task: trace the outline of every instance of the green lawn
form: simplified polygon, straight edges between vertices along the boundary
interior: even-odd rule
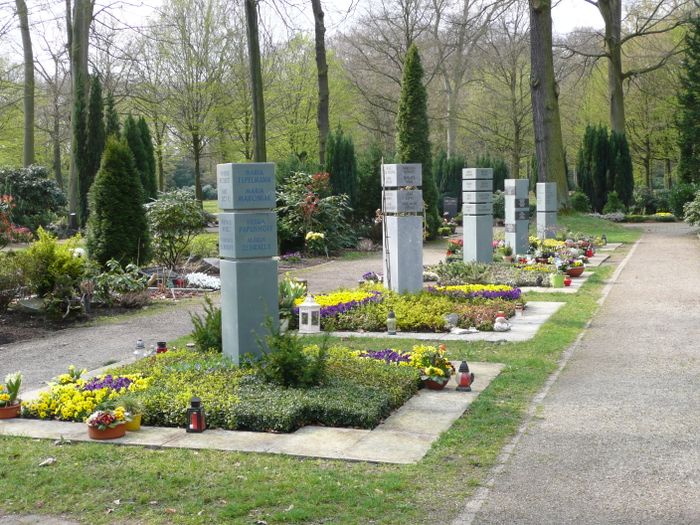
[[[204,210],[210,213],[215,214],[219,212],[218,205],[218,201],[216,200],[207,200],[203,201],[203,206]]]
[[[605,279],[612,275],[613,265],[599,268],[577,294],[533,294],[528,297],[567,302],[529,342],[497,344],[485,342],[448,343],[451,358],[506,363],[505,369],[454,425],[436,441],[426,457],[417,465],[405,466],[333,461],[249,453],[179,450],[151,450],[138,447],[118,447],[95,444],[55,445],[49,441],[0,437],[0,493],[4,494],[0,509],[7,512],[64,514],[93,524],[133,522],[146,523],[267,523],[400,524],[428,524],[450,522],[460,510],[461,503],[484,479],[504,444],[516,433],[530,401],[556,367],[562,352],[573,342],[597,308],[597,302]],[[406,340],[357,338],[342,342],[352,347],[378,349],[390,346],[407,349],[414,343]],[[633,237],[639,233],[610,229],[605,231],[610,241]],[[602,224],[588,221],[574,221],[577,230],[596,229]],[[51,455],[58,461],[49,467],[38,467],[40,462]],[[614,254],[618,262],[629,248],[625,246]]]
[[[607,235],[608,242],[617,242],[630,243],[636,241],[641,234],[641,230],[637,227],[630,227],[598,218],[580,214],[559,214],[558,219],[559,224],[566,226],[571,232],[580,232],[592,236],[600,236],[603,234]],[[536,218],[531,223],[536,222]]]

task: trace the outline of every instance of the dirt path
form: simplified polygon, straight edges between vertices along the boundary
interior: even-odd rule
[[[682,224],[643,225],[646,232],[576,350],[540,406],[509,459],[495,469],[493,488],[468,503],[465,511],[452,525],[483,524],[619,524],[648,523],[676,525],[700,523],[700,345],[700,243],[694,232]]]

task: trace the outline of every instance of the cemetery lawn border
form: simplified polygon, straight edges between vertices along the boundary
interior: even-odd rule
[[[605,279],[611,275],[615,265],[606,265],[597,270],[576,295],[555,294],[547,298],[567,303],[542,327],[534,339],[521,343],[449,342],[449,358],[506,363],[506,367],[454,425],[435,442],[425,458],[416,465],[380,465],[261,454],[212,451],[152,450],[136,447],[116,447],[99,444],[55,445],[48,441],[0,437],[0,493],[4,495],[0,511],[27,513],[59,513],[91,523],[216,523],[249,524],[261,519],[270,525],[281,523],[388,524],[449,522],[460,510],[463,502],[487,476],[502,447],[516,433],[530,401],[556,367],[562,352],[571,345],[595,312]],[[409,348],[413,341],[384,339],[343,340],[346,346],[380,349],[390,345]],[[614,251],[613,262],[617,265],[630,248],[626,246]],[[50,455],[57,461],[46,468],[38,465]]]

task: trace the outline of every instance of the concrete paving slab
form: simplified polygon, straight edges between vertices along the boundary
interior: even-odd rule
[[[602,251],[604,252],[609,251],[613,251],[617,249],[622,246],[623,243],[607,243],[607,244],[601,247],[597,248],[597,251]]]
[[[0,514],[0,525],[80,525],[80,523],[76,521],[61,517],[44,515],[8,515]]]
[[[610,258],[610,253],[597,253],[592,257],[588,258],[588,263],[585,265],[590,268],[597,268]]]
[[[346,459],[349,453],[361,439],[367,436],[372,431],[368,430],[336,428],[312,426],[306,426],[291,434],[281,435],[266,452],[277,453],[299,456],[338,459]]]
[[[165,442],[174,438],[178,435],[185,432],[184,429],[161,427],[141,427],[141,431],[127,432],[124,437],[113,440],[91,440],[86,431],[82,437],[76,440],[103,443],[112,442],[116,444],[125,445],[138,445],[157,448],[163,446]]]
[[[81,423],[77,423],[57,421],[31,420],[19,418],[12,419],[0,420],[0,435],[11,436],[16,436],[46,439],[65,439],[76,440],[82,437],[87,437],[87,429],[85,425]]]
[[[433,434],[428,435],[390,430],[381,430],[375,429],[356,443],[354,447],[347,454],[346,459],[383,463],[413,464],[421,460],[430,448],[437,436]]]
[[[572,283],[570,286],[561,288],[547,287],[521,287],[521,291],[524,293],[532,292],[541,293],[559,293],[572,294],[577,293],[582,286],[594,272],[588,271],[584,271],[582,275],[578,277],[572,278]]]
[[[217,429],[206,430],[202,433],[186,433],[184,429],[180,429],[181,434],[163,444],[163,448],[217,449],[215,450],[250,452],[266,452],[272,448],[276,441],[280,441],[283,435],[262,432],[232,431]]]
[[[514,317],[509,320],[512,327],[509,332],[480,332],[464,334],[408,332],[399,332],[391,337],[384,332],[355,332],[345,331],[331,332],[330,335],[343,338],[384,338],[411,339],[442,342],[447,341],[478,341],[482,340],[495,342],[506,341],[524,341],[533,338],[541,325],[545,322],[560,308],[566,303],[561,302],[539,301],[529,301],[527,305],[526,312],[523,317]],[[547,290],[546,287],[540,290]],[[585,276],[585,271],[581,278]]]
[[[400,410],[389,419],[377,427],[376,431],[388,431],[386,430],[414,433],[438,437],[444,430],[442,429],[448,429],[461,415],[469,403],[460,403],[461,410],[445,411],[435,412],[431,410],[420,410],[414,409]]]

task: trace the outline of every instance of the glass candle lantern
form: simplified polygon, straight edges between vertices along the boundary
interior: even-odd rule
[[[320,305],[315,300],[309,293],[304,302],[299,305],[299,333],[309,334],[314,333],[318,333],[321,331],[320,324]]]
[[[390,310],[388,313],[387,320],[386,319],[387,333],[389,335],[396,335],[397,326],[397,322],[394,311]]]
[[[161,354],[159,353],[164,353],[168,351],[167,344],[165,341],[160,341],[162,342],[157,342],[157,344],[156,353]]]
[[[461,391],[471,391],[471,385],[473,384],[475,377],[474,373],[470,372],[468,364],[466,361],[462,361],[458,369],[457,376],[457,386],[456,390]]]
[[[192,433],[200,433],[204,431],[206,427],[205,414],[203,407],[202,407],[200,398],[194,397],[191,400],[191,404],[187,411],[187,417],[188,425],[185,432]]]

